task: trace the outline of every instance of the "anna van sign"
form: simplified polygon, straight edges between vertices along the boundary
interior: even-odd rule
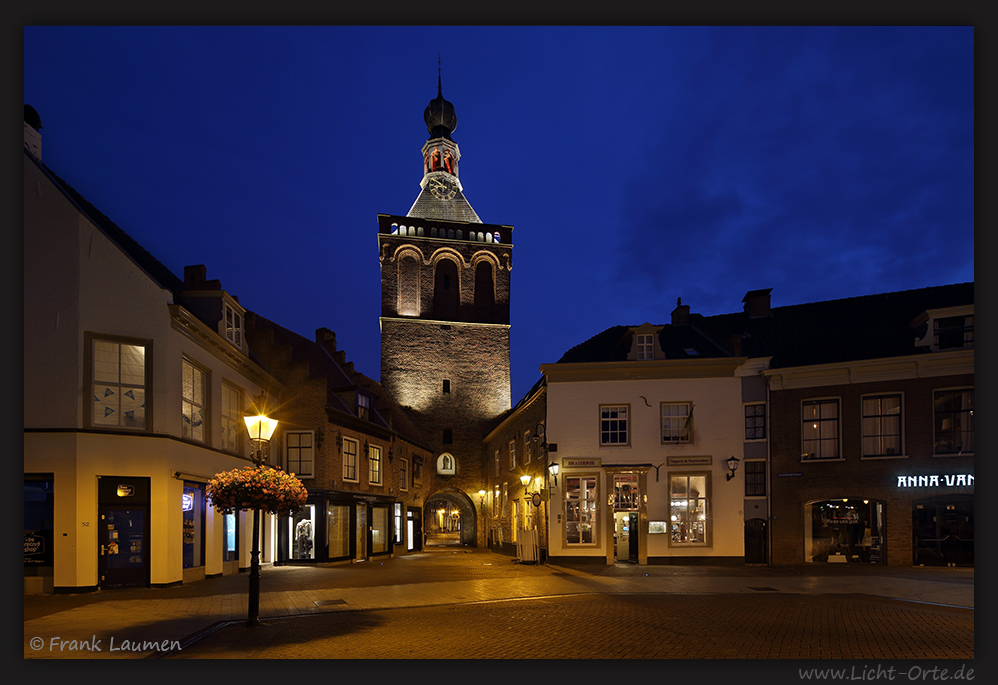
[[[945,475],[927,475],[909,476],[901,475],[897,476],[897,488],[922,487],[973,487],[974,483],[974,474],[947,474]]]

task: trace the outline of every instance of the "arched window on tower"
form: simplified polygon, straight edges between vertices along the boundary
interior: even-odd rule
[[[398,315],[403,316],[416,316],[420,315],[419,306],[419,268],[417,260],[411,255],[403,255],[398,262]]]
[[[482,260],[476,265],[475,276],[474,309],[476,322],[492,322],[494,315],[495,295],[493,265],[488,260]]]
[[[434,287],[434,318],[441,320],[457,320],[460,299],[457,266],[451,259],[442,259],[436,264]]]

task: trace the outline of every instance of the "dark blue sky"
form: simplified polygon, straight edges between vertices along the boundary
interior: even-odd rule
[[[464,193],[484,222],[514,225],[511,326],[514,404],[539,376],[538,366],[613,324],[666,323],[678,297],[701,315],[739,311],[746,290],[770,287],[777,306],[974,280],[974,28],[969,26],[793,27],[85,27],[29,26],[24,29],[24,100],[42,116],[43,161],[176,273],[200,263],[247,307],[305,336],[328,326],[359,371],[378,379],[380,291],[376,214],[405,214],[418,194],[426,132],[422,111],[436,92],[438,50],[442,59],[443,94],[456,108]]]

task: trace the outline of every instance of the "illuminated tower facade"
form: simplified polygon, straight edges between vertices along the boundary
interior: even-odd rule
[[[423,165],[420,192],[406,215],[378,215],[382,290],[381,337],[381,383],[408,412],[436,451],[431,463],[423,465],[421,475],[428,511],[431,500],[450,502],[454,516],[460,511],[461,540],[474,543],[478,491],[484,487],[483,438],[491,421],[510,408],[510,360],[509,303],[512,256],[511,226],[483,223],[465,196],[459,173],[460,150],[452,137],[457,121],[453,105],[443,98],[438,76],[438,94],[423,111],[429,137],[422,149]],[[432,516],[425,519],[432,532]]]

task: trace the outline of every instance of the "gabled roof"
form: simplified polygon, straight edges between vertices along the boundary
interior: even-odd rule
[[[25,153],[53,183],[59,189],[78,207],[81,212],[142,269],[160,286],[176,294],[183,290],[183,281],[174,274],[121,228],[99,210],[71,186],[52,171],[26,149]]]
[[[771,357],[770,368],[797,366],[893,357],[927,353],[925,349],[914,347],[915,334],[909,325],[918,315],[927,310],[973,304],[975,285],[972,282],[772,308],[769,316],[750,318],[745,311],[706,317],[691,313],[687,325],[665,324],[660,332],[659,342],[667,359],[734,356]],[[567,351],[557,363],[624,361],[631,346],[629,334],[633,326],[618,325],[607,329]]]

